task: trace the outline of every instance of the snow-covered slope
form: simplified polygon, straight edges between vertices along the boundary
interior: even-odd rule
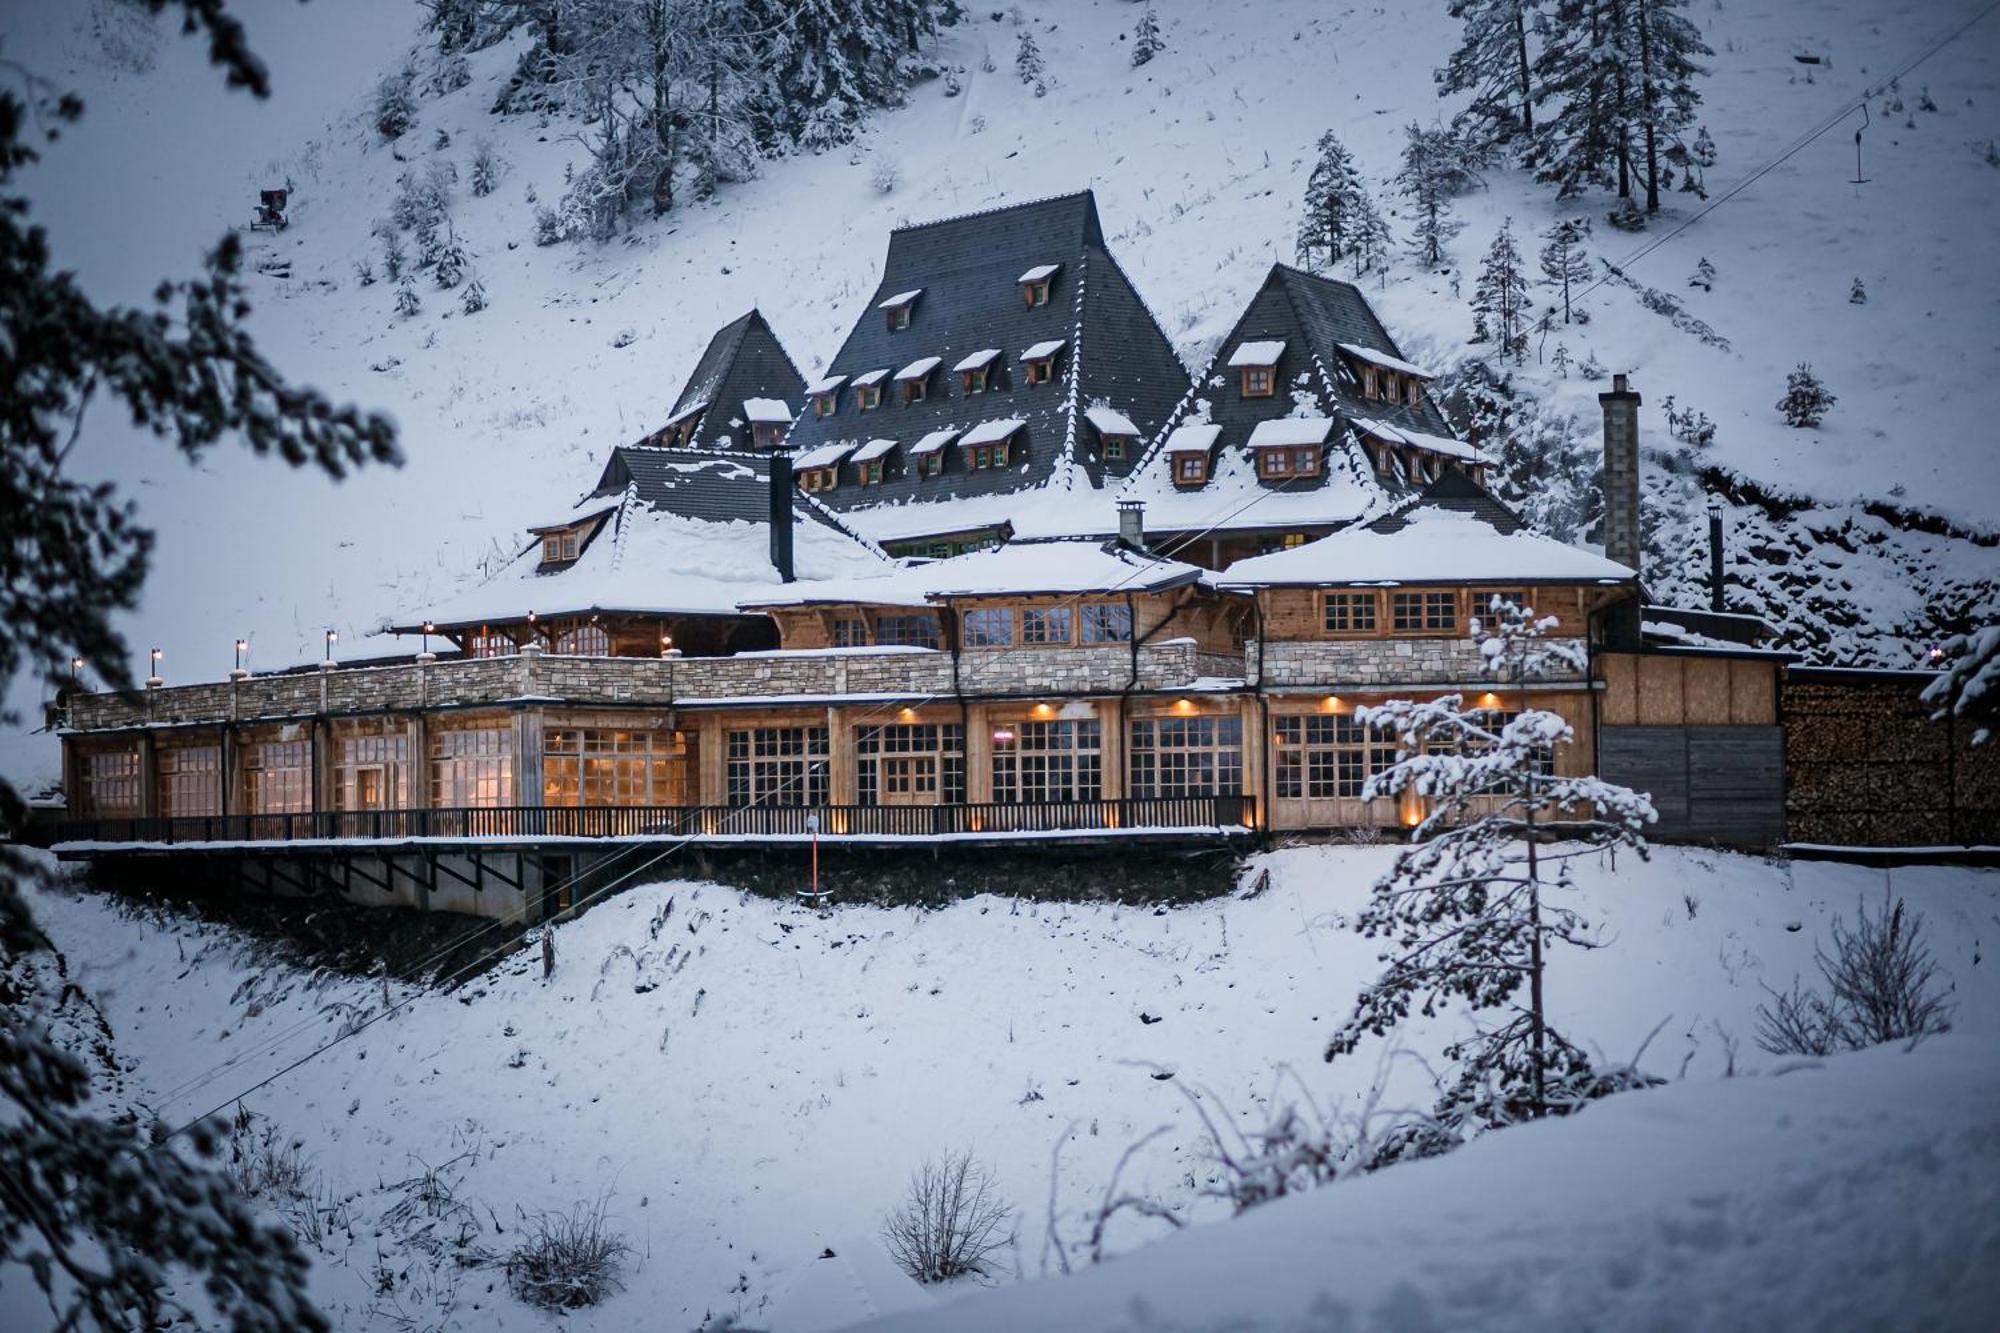
[[[1442,4],[1390,8],[1282,0],[1250,6],[1160,0],[1166,52],[1137,71],[1127,61],[1137,7],[1122,0],[1025,0],[1005,11],[979,6],[942,38],[941,56],[964,67],[962,95],[920,83],[906,108],[875,117],[853,148],[767,164],[761,176],[600,247],[534,246],[530,196],[552,200],[582,150],[563,119],[494,118],[487,108],[519,49],[509,44],[474,56],[470,86],[421,103],[417,127],[392,146],[378,142],[363,113],[373,77],[417,39],[418,6],[372,0],[366,10],[265,0],[242,7],[281,93],[273,111],[221,92],[189,43],[168,36],[150,73],[112,67],[87,36],[91,10],[17,6],[9,50],[85,93],[91,118],[35,177],[36,200],[95,289],[139,299],[153,275],[187,270],[199,242],[248,213],[256,187],[283,177],[295,188],[294,227],[255,246],[291,274],[258,279],[259,326],[276,360],[298,377],[397,414],[410,465],[335,487],[219,451],[193,471],[98,410],[74,465],[121,481],[163,536],[134,645],[164,647],[169,680],[219,675],[239,634],[267,667],[310,655],[329,622],[351,643],[387,611],[443,597],[587,486],[607,448],[657,424],[711,330],[756,303],[809,371],[831,355],[874,283],[889,226],[1086,186],[1096,190],[1113,249],[1191,362],[1198,363],[1291,240],[1312,142],[1329,126],[1341,134],[1379,190],[1395,166],[1403,124],[1440,115],[1430,75],[1456,37]],[[1905,111],[1885,118],[1879,96],[1865,143],[1869,184],[1856,186],[1847,127],[1821,137],[1695,226],[1629,267],[1633,279],[1679,297],[1729,345],[1704,344],[1614,282],[1589,296],[1593,324],[1562,336],[1572,357],[1632,371],[1645,394],[1648,441],[1665,447],[1665,396],[1718,422],[1713,458],[1780,488],[1845,502],[1876,495],[1985,529],[2000,517],[2000,476],[1985,447],[2000,296],[1999,175],[1984,159],[2000,91],[1990,18],[1932,56],[1900,89]],[[1733,2],[1692,11],[1715,50],[1702,116],[1721,149],[1710,192],[1734,186],[1977,10],[1975,0],[1841,0],[1811,5]],[[1452,272],[1424,273],[1405,262],[1368,288],[1390,328],[1417,359],[1445,363],[1464,351],[1471,318],[1454,292],[1504,216],[1526,232],[1608,200],[1561,202],[1511,172],[1462,201]],[[458,314],[455,294],[425,289],[419,315],[397,318],[391,284],[357,282],[400,174],[438,161],[459,174],[452,219],[492,304],[476,316]],[[1842,400],[1821,431],[1789,431],[1771,410],[1789,368],[1811,360]],[[1012,69],[1016,17],[1034,27],[1050,73],[1045,97],[1020,83]],[[1599,224],[1593,253],[1617,260],[1688,216],[1693,197],[1676,193],[1651,234],[1635,239]],[[497,191],[475,199],[465,186],[471,150],[485,136],[505,163]],[[1531,367],[1530,379],[1586,415],[1599,386]],[[1933,565],[1992,576],[1996,551],[1950,541]],[[9,768],[50,771],[53,750],[12,741]],[[1719,274],[1712,293],[1685,286],[1702,256]],[[1860,582],[1857,598],[1906,578],[1895,565]],[[870,183],[888,161],[900,183],[886,195]],[[1795,51],[1830,59],[1809,75]],[[1846,299],[1858,275],[1869,303]],[[1922,85],[1939,109],[1916,110]]]
[[[396,1307],[453,1328],[541,1328],[485,1268],[461,1271],[447,1251],[428,1259],[405,1243],[399,1182],[438,1166],[479,1219],[474,1247],[505,1252],[517,1214],[605,1197],[614,1224],[638,1250],[625,1292],[571,1327],[689,1329],[709,1310],[795,1333],[781,1298],[830,1247],[866,1274],[877,1225],[924,1157],[965,1146],[994,1167],[1019,1229],[1008,1263],[1025,1277],[1043,1273],[1048,1212],[1071,1245],[1081,1241],[1120,1153],[1159,1125],[1169,1127],[1127,1166],[1123,1185],[1186,1211],[1221,1263],[1276,1223],[1223,1223],[1226,1208],[1197,1194],[1210,1177],[1193,1093],[1216,1115],[1259,1127],[1279,1100],[1352,1112],[1378,1071],[1373,1049],[1325,1066],[1322,1045],[1375,967],[1376,947],[1343,927],[1392,849],[1306,848],[1272,853],[1247,869],[1271,871],[1264,893],[1161,910],[974,898],[937,911],[844,907],[825,919],[709,884],[671,881],[631,888],[556,930],[553,978],[532,950],[456,994],[429,993],[244,1101],[282,1141],[297,1141],[339,1223],[324,1240],[314,1291],[343,1329],[391,1328]],[[1878,900],[1890,876],[1853,867],[1661,850],[1653,862],[1584,868],[1581,905],[1603,927],[1604,948],[1554,958],[1548,988],[1557,1023],[1605,1060],[1642,1059],[1677,1086],[1593,1109],[1576,1122],[1579,1161],[1622,1153],[1621,1179],[1659,1189],[1711,1124],[1751,1116],[1728,1155],[1689,1177],[1743,1176],[1737,1192],[1694,1183],[1606,1239],[1663,1246],[1630,1274],[1634,1291],[1656,1290],[1711,1237],[1733,1265],[1739,1237],[1789,1197],[1801,1216],[1767,1218],[1787,1242],[1822,1221],[1849,1238],[1846,1204],[1896,1205],[1875,1229],[1915,1252],[1904,1215],[1942,1250],[1958,1233],[1914,1214],[1947,1188],[1967,1206],[1992,1195],[1992,1153],[1923,1170],[1924,1146],[1991,1101],[2000,991],[1990,959],[1995,875],[1951,868],[1895,871],[1892,886],[1920,911],[1957,1013],[1950,1043],[1910,1059],[1923,1107],[1890,1116],[1891,1052],[1784,1079],[1751,1040],[1763,985],[1788,986],[1836,917]],[[382,1005],[383,986],[275,964],[220,928],[123,915],[101,896],[36,901],[78,984],[101,1005],[128,1070],[125,1090],[174,1120],[215,1107]],[[1374,1243],[1449,1223],[1438,1241],[1511,1229],[1487,1204],[1454,1222],[1455,1202],[1546,1163],[1533,1130],[1519,1159],[1500,1141],[1438,1166],[1403,1167],[1312,1199],[1298,1226],[1354,1237],[1350,1198],[1380,1199],[1397,1224]],[[1463,1020],[1453,1014],[1404,1033],[1405,1056],[1385,1061],[1388,1106],[1429,1104],[1424,1068]],[[1417,1250],[1356,1289],[1386,1292],[1405,1276],[1449,1313],[1454,1267]],[[1577,1206],[1576,1228],[1607,1216],[1620,1192],[1577,1185],[1535,1207]],[[1165,1226],[1125,1215],[1109,1233],[1113,1252],[1158,1238]],[[1540,1260],[1464,1270],[1483,1282],[1529,1283]],[[1486,1255],[1497,1265],[1571,1231],[1551,1220],[1546,1231]],[[1035,1317],[1002,1300],[988,1327],[1070,1327]],[[1827,1133],[1824,1182],[1807,1179],[1799,1145]],[[1578,1277],[1580,1296],[1618,1282],[1616,1264]],[[1104,1271],[1151,1273],[1174,1260],[1143,1255]],[[392,1302],[377,1287],[383,1252],[397,1276]],[[1811,1104],[1850,1099],[1852,1125]],[[1732,1060],[1747,1080],[1717,1084]],[[1856,1176],[1886,1162],[1894,1179]]]

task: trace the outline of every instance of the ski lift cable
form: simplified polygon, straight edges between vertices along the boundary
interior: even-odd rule
[[[1660,236],[1646,243],[1615,265],[1605,260],[1611,271],[1585,288],[1579,295],[1588,295],[1690,228],[1849,117],[1857,107],[1866,114],[1867,101],[1922,65],[1995,11],[2000,9],[2000,0],[1994,0],[1883,81],[1865,88],[1857,100],[1845,103],[1781,153],[1687,219]]]

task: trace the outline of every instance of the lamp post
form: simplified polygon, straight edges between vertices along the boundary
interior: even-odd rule
[[[249,650],[249,641],[244,638],[237,638],[234,644],[235,657],[234,665],[229,678],[233,681],[242,680],[250,674],[244,666],[244,660]]]
[[[330,626],[325,629],[324,636],[325,654],[322,666],[329,669],[333,664],[333,656],[334,646],[338,638],[337,630]]]
[[[1719,614],[1725,610],[1723,574],[1723,509],[1719,498],[1711,496],[1707,508],[1709,525],[1710,589],[1711,610]]]
[[[164,652],[159,647],[155,647],[150,650],[150,673],[146,682],[147,688],[156,688],[162,685],[161,664]]]

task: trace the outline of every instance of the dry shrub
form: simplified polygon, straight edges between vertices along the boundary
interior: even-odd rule
[[[523,1302],[548,1310],[570,1310],[593,1306],[622,1286],[623,1267],[633,1251],[623,1238],[605,1227],[605,1199],[591,1204],[579,1204],[573,1212],[549,1211],[523,1217],[523,1238],[506,1259],[505,1270],[510,1289]]]
[[[891,1256],[917,1283],[930,1284],[967,1276],[990,1276],[994,1258],[1009,1245],[1011,1209],[999,1196],[991,1171],[965,1151],[926,1161],[911,1180],[905,1204],[885,1218],[882,1235]]]

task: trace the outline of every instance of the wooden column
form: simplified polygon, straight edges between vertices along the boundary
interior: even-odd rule
[[[1107,800],[1120,799],[1126,794],[1126,722],[1122,699],[1109,698],[1098,702],[1097,711],[1100,722],[1100,765],[1102,797]]]
[[[158,761],[157,746],[152,732],[141,732],[138,743],[140,796],[140,814],[144,817],[156,817],[160,813]]]
[[[721,715],[712,712],[698,715],[693,724],[697,740],[697,762],[693,795],[694,803],[704,805],[724,805],[727,799],[726,762],[726,736]]]
[[[992,762],[992,725],[988,705],[981,703],[968,703],[965,716],[966,766],[966,798],[969,803],[984,803],[993,801]]]
[[[520,806],[541,806],[543,799],[541,765],[543,742],[543,713],[538,709],[528,709],[515,713],[512,720],[514,759],[514,804]]]
[[[312,766],[311,809],[317,812],[331,812],[337,807],[335,744],[331,720],[320,716],[310,723],[309,745]]]
[[[826,722],[829,732],[829,801],[835,805],[852,805],[858,801],[858,780],[857,759],[851,725],[840,708],[830,705],[826,710]]]
[[[406,733],[409,756],[406,787],[402,794],[402,804],[409,809],[428,810],[431,804],[429,737],[428,717],[424,712],[417,712],[409,721]]]

